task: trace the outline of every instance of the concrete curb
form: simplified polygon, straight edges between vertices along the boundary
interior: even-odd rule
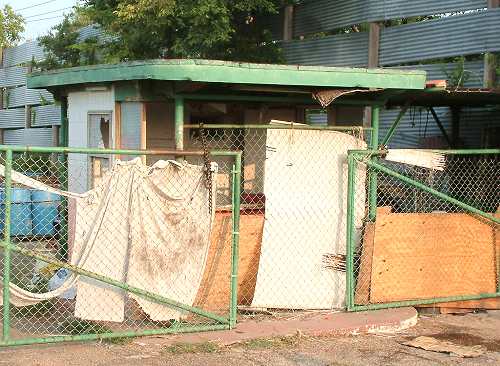
[[[215,342],[222,345],[230,345],[236,343],[258,338],[267,338],[289,336],[300,334],[311,336],[340,336],[373,333],[393,333],[410,328],[417,324],[418,314],[415,308],[402,308],[350,313],[345,312],[333,313],[319,313],[306,319],[255,321],[246,321],[238,324],[237,328],[233,330],[162,336],[162,344]],[[157,342],[159,337],[155,337]]]

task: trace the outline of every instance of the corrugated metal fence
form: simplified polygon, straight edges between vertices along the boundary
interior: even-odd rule
[[[497,33],[500,28],[500,9],[487,9],[487,0],[417,0],[413,1],[393,0],[376,1],[372,0],[305,0],[294,7],[292,41],[283,42],[287,63],[310,65],[335,66],[355,66],[366,67],[368,63],[369,35],[368,31],[343,30],[346,34],[338,34],[341,29],[357,25],[357,29],[364,29],[359,24],[419,16],[444,15],[436,19],[381,28],[379,51],[379,66],[384,67],[420,69],[428,71],[428,79],[449,79],[459,65],[455,63],[431,63],[435,60],[466,55],[481,55],[487,52],[500,52],[500,38]],[[390,147],[419,147],[427,137],[442,135],[428,110],[410,110],[403,119]],[[500,124],[500,114],[498,110],[483,108],[475,108],[462,111],[461,136],[469,146],[478,146],[481,142],[483,132],[488,126]],[[483,87],[484,61],[466,62],[465,69],[466,78],[464,87]],[[399,110],[386,110],[381,112],[381,136],[386,132],[398,114]],[[448,108],[435,108],[436,112],[445,128],[451,135],[451,114]],[[315,118],[322,119],[326,120],[326,113]]]
[[[54,98],[47,90],[26,89],[26,75],[28,71],[28,65],[33,61],[39,61],[45,59],[44,50],[37,41],[29,41],[21,45],[3,50],[3,59],[0,68],[0,87],[2,91],[2,102],[0,110],[0,128],[3,132],[3,144],[24,144],[29,145],[52,146],[56,143],[54,127],[59,125],[61,118],[59,105],[54,104]],[[92,37],[102,37],[102,32],[96,27],[92,25],[80,29],[79,42]]]

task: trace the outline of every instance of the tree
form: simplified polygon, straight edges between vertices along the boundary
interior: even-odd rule
[[[15,13],[13,9],[9,5],[5,5],[3,9],[0,10],[0,47],[2,48],[11,47],[17,44],[22,38],[22,34],[24,31],[24,24],[25,22],[23,17]]]
[[[273,41],[271,33],[265,23],[266,17],[277,13],[283,0],[85,0],[79,12],[90,22],[98,24],[108,37],[106,42],[99,46],[101,61],[108,62],[160,58],[204,58],[241,61],[264,62],[278,62],[282,60],[279,45]],[[71,46],[76,43],[74,22],[65,19],[52,33],[42,38],[42,43],[48,51],[54,55],[60,66],[72,66],[76,63],[82,64],[82,46]]]

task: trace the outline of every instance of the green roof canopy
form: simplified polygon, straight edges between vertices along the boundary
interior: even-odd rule
[[[425,87],[426,75],[424,71],[327,67],[240,63],[223,61],[201,60],[151,60],[143,61],[69,68],[31,74],[28,78],[27,84],[28,88],[55,88],[73,85],[82,84],[135,80],[189,81],[193,82],[243,84],[283,86],[299,86],[325,88],[369,88],[392,89],[421,89]]]

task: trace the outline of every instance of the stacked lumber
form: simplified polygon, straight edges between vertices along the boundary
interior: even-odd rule
[[[360,254],[358,278],[355,300],[356,304],[369,304],[442,297],[496,293],[500,259],[500,241],[498,228],[480,218],[462,213],[393,213],[386,209],[378,210],[376,223],[366,224],[362,250]],[[432,305],[433,307],[454,308],[477,308],[500,309],[500,298],[473,301],[465,301]]]

